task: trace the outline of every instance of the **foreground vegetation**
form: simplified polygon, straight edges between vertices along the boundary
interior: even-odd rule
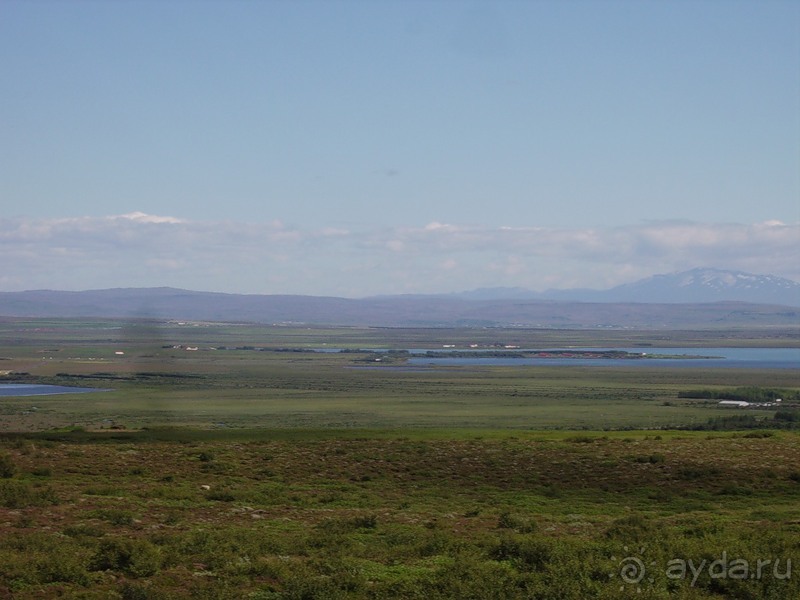
[[[0,481],[0,593],[20,598],[398,598],[791,598],[800,595],[799,579],[787,563],[800,564],[800,438],[794,433],[703,434],[699,433],[529,433],[454,431],[371,432],[275,431],[201,432],[154,430],[146,432],[7,434],[0,445],[5,478]],[[621,569],[638,559],[646,570],[640,580]],[[680,573],[674,561],[690,561],[701,571]],[[773,561],[753,578],[759,559]],[[743,580],[739,571],[745,560],[751,569]]]
[[[577,332],[496,330],[322,330],[218,324],[12,320],[0,324],[0,366],[4,380],[94,387],[111,390],[89,394],[0,398],[0,598],[250,598],[254,599],[349,598],[590,598],[785,599],[800,597],[800,440],[796,404],[800,375],[791,370],[547,367],[411,368],[369,364],[375,357],[355,349],[435,348],[444,341],[550,347],[581,343]],[[584,345],[702,346],[698,332],[584,332]],[[796,332],[711,332],[709,344],[791,345]],[[717,399],[743,393],[765,404],[744,410],[718,408]],[[348,348],[348,353],[309,352],[324,347]]]

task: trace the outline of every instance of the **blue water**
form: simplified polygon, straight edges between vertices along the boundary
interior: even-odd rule
[[[32,396],[97,392],[111,390],[96,388],[70,387],[66,386],[31,384],[0,384],[0,397],[19,396]]]
[[[531,358],[463,358],[433,358],[417,356],[408,360],[408,365],[465,366],[594,366],[673,367],[759,369],[800,369],[800,348],[671,348],[632,348],[550,348],[546,350],[578,350],[587,351],[620,350],[632,353],[637,353],[702,356],[710,356],[715,358],[633,359]],[[514,349],[514,351],[527,351],[524,349]],[[413,352],[425,352],[421,350]]]

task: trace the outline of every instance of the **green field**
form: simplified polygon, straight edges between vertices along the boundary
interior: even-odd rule
[[[409,370],[386,354],[308,352],[314,348],[393,349],[489,344],[542,348],[577,346],[626,347],[797,346],[796,331],[656,332],[466,329],[462,330],[320,329],[226,324],[48,320],[5,320],[0,329],[0,380],[107,388],[111,391],[74,395],[0,398],[0,597],[27,598],[673,598],[800,598],[800,495],[800,434],[788,420],[775,420],[776,409],[720,409],[716,401],[683,397],[688,391],[779,390],[787,395],[800,392],[800,374],[791,371],[645,367],[458,367]],[[719,423],[725,431],[695,431]]]
[[[783,389],[800,388],[800,375],[791,371],[759,371],[708,370],[699,362],[697,369],[578,367],[449,367],[409,370],[400,362],[374,363],[375,354],[309,352],[321,348],[377,349],[440,348],[444,342],[464,347],[471,343],[545,348],[574,345],[696,346],[729,344],[735,339],[739,345],[790,345],[795,339],[793,332],[692,332],[633,332],[593,332],[479,329],[448,330],[366,329],[347,328],[323,330],[253,325],[51,321],[12,321],[0,324],[0,366],[19,379],[21,372],[38,382],[105,388],[113,390],[89,395],[5,399],[0,410],[0,431],[38,430],[72,426],[90,429],[168,425],[201,428],[239,427],[438,428],[590,429],[655,428],[697,425],[723,413],[715,402],[679,398],[680,393],[700,387],[715,390],[749,385]],[[757,418],[769,417],[774,411],[747,411]]]

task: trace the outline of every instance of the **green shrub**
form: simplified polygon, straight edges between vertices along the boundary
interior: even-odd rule
[[[794,422],[800,422],[800,411],[784,410],[780,410],[775,413],[774,418],[777,421],[781,421],[793,423]]]
[[[493,560],[504,561],[509,561],[517,568],[521,570],[540,570],[550,561],[553,551],[553,542],[547,539],[516,536],[508,536],[502,538],[497,544],[490,548],[489,555]]]
[[[62,548],[60,544],[56,544],[56,548],[51,549],[51,558],[38,561],[38,576],[42,582],[73,582],[83,586],[88,585],[91,581],[90,575],[87,571],[86,557],[84,553],[70,547]]]
[[[132,513],[126,510],[113,508],[102,508],[87,512],[87,516],[100,519],[116,526],[131,526],[134,522],[134,517]]]
[[[663,454],[651,454],[646,456],[636,456],[634,459],[635,462],[639,463],[660,464],[665,462],[665,458]]]
[[[4,533],[0,540],[0,588],[5,591],[23,588],[27,586],[61,582],[71,582],[87,586],[92,580],[86,569],[90,553],[74,540],[52,533],[34,532],[26,534],[12,533]],[[6,597],[14,597],[13,593]]]
[[[120,590],[120,594],[123,600],[149,600],[157,598],[159,596],[153,593],[148,586],[134,582],[125,582]]]
[[[353,518],[353,525],[358,529],[375,529],[377,526],[377,519],[376,515],[361,515]]]
[[[116,488],[109,485],[101,485],[99,486],[91,486],[87,488],[84,493],[88,495],[101,496],[115,496],[119,495],[119,490]]]
[[[733,482],[729,482],[722,487],[718,492],[719,495],[740,496],[748,496],[753,494],[754,490],[748,487],[744,487]]]
[[[772,437],[776,434],[772,431],[757,431],[755,432],[749,432],[743,435],[744,438],[755,439],[760,439]]]
[[[345,534],[353,532],[360,529],[375,529],[377,526],[377,517],[374,515],[361,515],[349,518],[339,518],[327,519],[319,523],[316,527],[317,531],[335,534]]]
[[[213,489],[205,494],[208,500],[223,502],[232,502],[236,500],[236,496],[228,489]]]
[[[0,506],[13,509],[31,506],[42,506],[58,504],[58,499],[54,491],[50,487],[41,488],[28,483],[14,480],[0,480]]]
[[[96,571],[107,570],[119,571],[135,577],[145,577],[153,575],[161,569],[162,559],[160,549],[149,541],[136,539],[117,538],[103,540],[90,562],[90,568]]]
[[[0,454],[0,478],[8,479],[14,476],[16,472],[16,466],[10,456],[6,454]]]
[[[635,513],[621,518],[614,520],[606,533],[606,537],[620,539],[627,543],[631,543],[637,541],[644,541],[652,539],[654,526],[644,515]]]
[[[521,533],[530,533],[536,530],[536,522],[529,519],[522,518],[512,514],[507,511],[503,511],[498,517],[497,528],[502,529],[510,529],[515,530]]]
[[[687,466],[680,468],[677,472],[678,477],[684,480],[696,480],[720,475],[722,472],[718,467],[702,465],[698,465],[696,466]]]
[[[88,524],[78,524],[65,527],[62,534],[71,537],[102,537],[105,533],[101,528]]]
[[[566,439],[566,441],[573,443],[593,443],[595,440],[595,438],[587,435],[576,435],[578,436],[573,436]]]

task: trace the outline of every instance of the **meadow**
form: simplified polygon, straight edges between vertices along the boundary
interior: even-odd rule
[[[0,597],[19,598],[663,598],[800,598],[800,515],[800,432],[775,419],[775,408],[748,409],[746,424],[714,400],[686,397],[693,390],[769,389],[797,393],[800,374],[790,370],[722,370],[653,368],[509,367],[407,369],[384,350],[478,343],[530,347],[603,346],[797,346],[796,331],[645,332],[532,330],[403,330],[134,321],[8,320],[0,324],[0,380],[111,388],[91,394],[0,398]],[[721,431],[696,430],[715,421],[724,424]],[[321,348],[347,348],[353,352],[309,352]]]

